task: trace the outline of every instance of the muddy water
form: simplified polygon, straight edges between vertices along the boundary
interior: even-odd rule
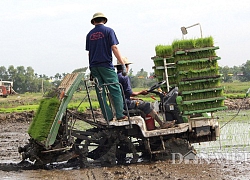
[[[42,179],[55,179],[61,180],[65,179],[70,180],[77,180],[81,179],[86,180],[99,180],[136,179],[156,179],[160,180],[167,179],[203,179],[207,180],[212,179],[249,179],[250,177],[248,171],[250,170],[249,165],[243,164],[223,164],[211,163],[207,164],[204,162],[200,164],[187,164],[183,163],[179,164],[172,164],[171,162],[165,161],[163,162],[159,161],[149,164],[142,164],[126,166],[121,166],[110,168],[105,168],[101,167],[84,169],[72,170],[35,170],[12,172],[0,171],[1,179],[17,179],[21,180]]]
[[[179,164],[172,164],[171,162],[165,161],[163,162],[159,161],[149,164],[142,164],[126,166],[121,166],[109,168],[105,168],[101,167],[84,169],[72,170],[38,170],[20,171],[16,172],[12,171],[8,172],[4,171],[0,171],[1,179],[18,179],[22,180],[31,179],[56,179],[60,180],[64,179],[75,180],[81,179],[86,180],[94,180],[98,179],[102,180],[125,179],[157,179],[161,180],[166,179],[227,179],[248,179],[250,178],[245,171],[247,170],[248,166],[231,164],[225,164],[222,166],[215,163],[205,164],[205,162],[202,164],[187,164],[183,163]]]
[[[250,118],[246,114],[244,110],[243,112],[239,114],[236,118],[232,119],[233,116],[229,114],[230,115],[225,115],[220,119],[228,119],[226,120],[220,121],[220,136],[217,141],[207,142],[202,143],[198,144],[194,144],[195,149],[204,157],[206,157],[206,159],[211,158],[224,159],[228,160],[246,162],[250,162]]]
[[[194,144],[199,153],[197,159],[192,161],[160,161],[149,163],[132,164],[127,166],[105,167],[93,167],[82,169],[45,170],[30,170],[8,171],[0,171],[0,179],[16,179],[20,180],[47,179],[70,179],[104,180],[123,179],[172,179],[250,179],[250,156],[245,158],[244,156],[248,156],[250,151],[248,148],[249,138],[248,132],[250,127],[247,122],[240,121],[231,123],[222,129],[220,140],[215,142],[196,144]],[[29,137],[26,132],[29,126],[29,122],[7,122],[0,122],[0,163],[11,162],[20,162],[21,158],[17,152],[18,146],[23,146]],[[240,145],[245,144],[244,147]]]

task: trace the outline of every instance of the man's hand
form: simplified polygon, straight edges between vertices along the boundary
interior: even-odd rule
[[[146,90],[142,90],[144,91],[132,92],[131,97],[131,99],[138,100],[138,98],[134,98],[135,96],[142,95],[147,95],[148,93],[148,91]]]
[[[122,64],[122,75],[125,76],[127,75],[127,71],[126,66],[125,64]]]
[[[144,90],[139,93],[142,95],[147,95],[148,93],[148,91],[146,90]]]

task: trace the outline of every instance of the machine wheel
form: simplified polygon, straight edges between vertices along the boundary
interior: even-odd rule
[[[97,148],[88,153],[88,157],[96,161],[101,163],[101,165],[106,166],[112,166],[116,164],[116,163],[121,164],[127,163],[126,162],[126,156],[129,152],[133,154],[133,159],[129,162],[132,163],[137,162],[138,158],[137,152],[135,147],[134,145],[127,136],[123,134],[121,130],[109,129],[111,130],[105,130],[101,133],[99,133],[99,136],[94,138],[89,138],[91,139],[95,139],[95,140],[94,144],[98,146]]]

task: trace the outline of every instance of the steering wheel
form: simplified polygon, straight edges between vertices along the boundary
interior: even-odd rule
[[[151,87],[146,91],[151,92],[154,90],[158,88],[166,82],[164,79],[163,81],[161,81]]]

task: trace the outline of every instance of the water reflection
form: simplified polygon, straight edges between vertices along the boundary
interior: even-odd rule
[[[198,153],[198,157],[221,159],[225,159],[237,161],[237,160],[244,161],[248,161],[250,158],[250,118],[248,115],[249,111],[243,111],[237,115],[233,120],[232,118],[238,113],[235,111],[228,111],[224,112],[219,112],[215,114],[218,116],[219,120],[220,127],[222,127],[220,130],[220,136],[217,141],[197,143],[193,144],[194,147]]]

